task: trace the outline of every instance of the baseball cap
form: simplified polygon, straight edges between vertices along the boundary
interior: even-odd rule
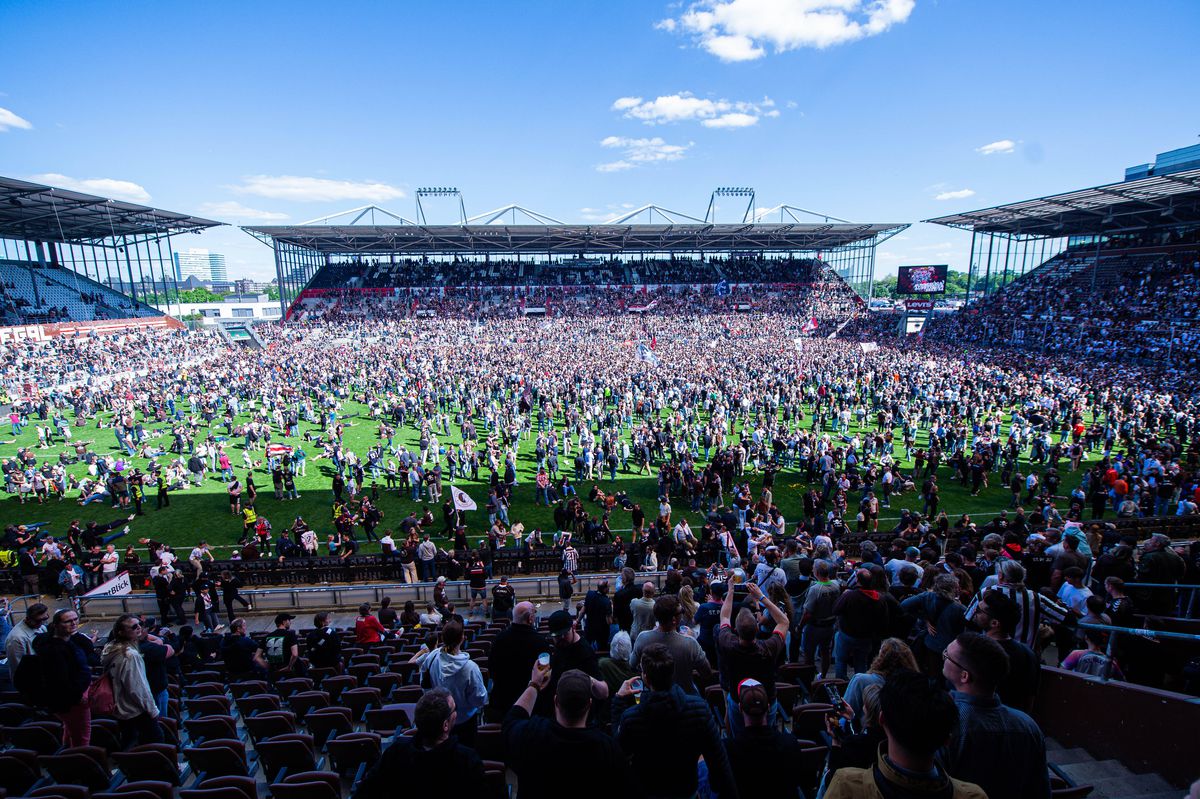
[[[754,680],[745,680],[739,688],[739,704],[742,711],[747,715],[753,717],[761,717],[766,715],[769,709],[769,699],[765,687]]]
[[[572,627],[574,620],[568,611],[562,610],[558,610],[551,614],[548,620],[548,626],[549,632],[553,635],[560,635],[566,632]]]
[[[293,620],[298,617],[294,615],[286,613],[281,613],[276,616],[274,621],[275,625],[281,624],[286,621]]]
[[[591,677],[579,669],[572,669],[563,673],[558,682],[556,690],[556,697],[559,705],[566,715],[576,718],[583,714],[592,698],[592,684]]]
[[[920,556],[920,551],[916,547],[908,546],[905,551],[906,556]]]

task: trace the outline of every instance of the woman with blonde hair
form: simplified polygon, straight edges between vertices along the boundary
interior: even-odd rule
[[[695,620],[695,616],[698,609],[698,605],[695,600],[692,586],[688,584],[684,584],[679,591],[680,617],[678,623],[680,627],[693,627]]]
[[[865,702],[864,695],[868,686],[882,687],[888,676],[901,670],[918,671],[917,661],[911,649],[905,641],[895,637],[884,639],[867,672],[855,674],[850,681],[843,697],[857,720],[862,716]]]
[[[139,618],[132,614],[123,614],[116,619],[102,653],[101,660],[105,675],[111,680],[114,706],[112,715],[117,719],[121,735],[122,749],[126,750],[135,745],[161,742],[162,738],[157,722],[159,710],[148,681],[144,660],[138,646],[144,632]]]

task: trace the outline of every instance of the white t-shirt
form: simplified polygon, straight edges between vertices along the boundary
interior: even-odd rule
[[[111,575],[116,572],[119,558],[116,552],[106,552],[101,559],[102,571],[103,575]]]
[[[1094,594],[1090,589],[1085,586],[1077,589],[1068,582],[1064,582],[1060,587],[1057,595],[1063,604],[1081,615],[1087,615],[1086,599]]]

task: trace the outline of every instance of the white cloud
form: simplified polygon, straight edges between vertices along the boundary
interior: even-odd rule
[[[620,160],[597,165],[596,170],[600,172],[611,172],[624,171],[648,164],[676,161],[683,159],[687,151],[695,143],[691,142],[684,145],[668,144],[661,137],[639,138],[608,136],[600,142],[600,146],[609,149],[617,149],[623,152]]]
[[[358,200],[376,202],[403,198],[406,194],[400,189],[385,183],[338,180],[311,177],[254,175],[244,178],[242,185],[229,187],[235,192],[276,199],[303,202]]]
[[[107,178],[78,179],[57,173],[43,173],[29,177],[31,181],[48,185],[103,197],[141,203],[150,202],[151,196],[144,187],[130,181]]]
[[[0,106],[0,132],[5,132],[11,129],[19,129],[28,130],[33,128],[32,123],[7,109]]]
[[[821,49],[877,35],[907,20],[915,6],[915,0],[699,0],[689,5],[679,16],[662,20],[654,27],[669,32],[684,32],[691,35],[699,46],[726,62],[748,61],[764,57],[768,45],[777,53],[807,47]]]
[[[758,102],[700,98],[689,92],[658,96],[652,100],[645,100],[640,97],[621,97],[612,104],[612,110],[621,111],[626,118],[637,120],[649,125],[699,121],[705,127],[718,128],[735,128],[755,125],[761,117],[777,117],[780,113],[775,107],[775,102],[768,97]]]
[[[287,214],[256,209],[247,207],[236,201],[223,201],[206,203],[200,206],[200,213],[223,218],[268,221],[279,221],[289,219]]]
[[[940,201],[960,199],[968,198],[975,195],[975,191],[970,189],[960,189],[962,190],[944,191],[934,196],[934,199]]]
[[[977,152],[983,155],[1000,154],[1005,154],[1012,153],[1017,143],[1011,140],[1003,139],[987,144],[976,149]]]

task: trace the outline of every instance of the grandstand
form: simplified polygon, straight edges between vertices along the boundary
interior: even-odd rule
[[[586,286],[596,288],[757,284],[796,285],[822,280],[822,265],[866,301],[872,292],[875,247],[908,226],[896,223],[851,223],[824,217],[818,222],[801,222],[792,206],[778,206],[781,222],[717,223],[648,205],[638,210],[670,220],[668,224],[634,224],[630,214],[598,225],[568,225],[519,206],[510,206],[451,225],[418,224],[381,209],[355,209],[356,221],[375,211],[403,224],[315,224],[249,227],[243,229],[274,248],[284,316],[291,317],[297,302],[336,290],[399,296],[398,288],[545,289]],[[536,224],[515,224],[518,211]],[[503,221],[511,211],[513,223]]]
[[[171,237],[217,226],[218,222],[10,178],[0,178],[0,321],[7,325],[85,322],[163,316],[156,306],[170,308],[178,299],[171,249]]]
[[[1132,362],[1190,367],[1196,365],[1200,308],[1200,169],[1164,170],[1140,178],[1148,170],[1135,170],[1127,181],[927,220],[932,223],[972,231],[968,284],[969,306],[951,318],[937,320],[933,327],[948,338],[1046,351],[1102,355],[1117,350]]]

